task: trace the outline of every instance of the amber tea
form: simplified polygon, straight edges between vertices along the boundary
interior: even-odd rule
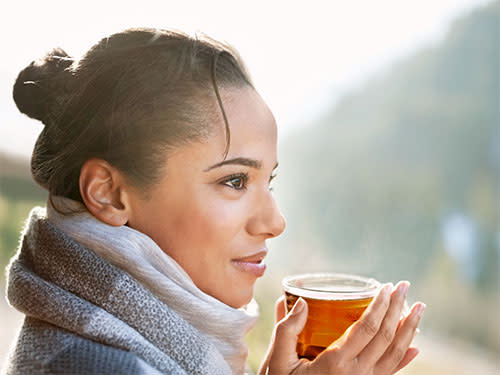
[[[353,323],[359,319],[363,312],[373,299],[380,287],[380,283],[375,280],[354,275],[336,274],[308,274],[286,277],[283,282],[286,299],[286,312],[290,311],[298,298],[302,297],[308,304],[308,316],[306,324],[298,339],[297,352],[300,358],[313,359],[327,347],[341,336]]]

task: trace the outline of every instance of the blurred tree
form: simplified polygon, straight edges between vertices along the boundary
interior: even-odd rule
[[[297,271],[309,252],[303,252],[311,244],[327,255],[330,262],[322,266],[331,270],[365,273],[386,280],[411,279],[414,285],[413,291],[424,301],[428,297],[437,304],[427,314],[427,321],[435,328],[477,341],[500,351],[499,338],[486,328],[464,320],[476,315],[490,320],[498,310],[482,311],[487,297],[498,307],[500,299],[498,289],[499,251],[496,239],[499,231],[500,131],[499,101],[500,97],[500,2],[494,2],[458,20],[443,41],[392,66],[379,76],[345,97],[319,121],[292,135],[281,143],[280,200],[288,221],[287,233],[279,244],[282,254],[293,254],[283,266]],[[454,212],[466,216],[477,230],[472,234],[478,246],[474,247],[478,277],[467,284],[468,295],[478,305],[457,303],[464,295],[455,286],[463,287],[459,270],[456,265],[450,268],[447,262],[458,262],[453,258],[443,263],[445,247],[442,226],[443,220]],[[434,297],[430,287],[449,295]],[[458,308],[468,309],[461,314],[452,313]],[[432,273],[444,273],[438,279]]]

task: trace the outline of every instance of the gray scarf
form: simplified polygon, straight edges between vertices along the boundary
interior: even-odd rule
[[[206,295],[197,288],[177,263],[163,253],[150,238],[128,227],[111,227],[100,222],[85,211],[69,215],[61,215],[48,206],[48,217],[42,208],[34,208],[26,228],[21,248],[10,264],[8,278],[8,299],[12,306],[29,316],[97,342],[133,353],[160,372],[176,374],[240,374],[244,372],[247,351],[243,335],[255,323],[256,309],[233,309]],[[74,211],[76,201],[60,200]]]

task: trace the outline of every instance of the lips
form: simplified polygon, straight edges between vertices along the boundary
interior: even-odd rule
[[[256,277],[260,277],[264,274],[266,267],[263,261],[267,253],[267,249],[250,255],[245,257],[234,259],[232,260],[232,264],[239,270],[250,274]]]
[[[260,263],[266,256],[268,251],[266,249],[258,252],[245,257],[235,259],[232,261],[237,261],[253,263]]]

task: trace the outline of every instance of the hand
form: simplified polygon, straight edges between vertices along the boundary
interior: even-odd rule
[[[417,348],[409,347],[416,333],[417,327],[426,304],[418,302],[414,305],[408,315],[401,320],[401,314],[409,285],[407,281],[403,281],[391,292],[393,288],[390,284],[385,285],[365,311],[361,318],[351,326],[341,338],[333,343],[314,360],[299,359],[296,350],[298,336],[302,330],[307,320],[307,303],[300,297],[290,312],[286,316],[283,296],[276,303],[276,323],[269,349],[259,371],[259,375],[314,375],[318,374],[331,375],[384,375],[393,374],[401,369],[414,359],[419,352]]]

